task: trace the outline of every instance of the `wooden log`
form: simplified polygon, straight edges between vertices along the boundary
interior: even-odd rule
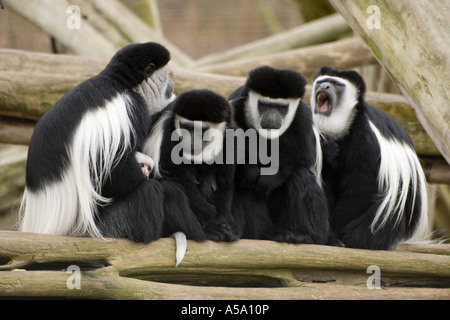
[[[174,83],[175,89],[175,93],[179,94],[186,91],[196,89],[209,89],[227,98],[232,92],[245,83],[245,78],[219,75],[192,71],[186,69],[172,68],[171,77]]]
[[[14,220],[13,215],[10,216],[12,207],[20,205],[19,196],[23,191],[23,187],[25,183],[25,169],[27,153],[27,148],[23,146],[10,146],[1,144],[0,147],[0,221],[0,229],[9,229],[11,226],[10,222]],[[1,135],[1,129],[0,131],[0,137]]]
[[[26,52],[15,50],[0,50],[0,71],[3,76],[0,80],[0,115],[11,117],[37,120],[63,95],[79,83],[101,71],[106,66],[106,60],[92,59],[66,55],[56,55]],[[417,153],[425,155],[439,155],[438,151],[415,117],[415,116],[404,97],[398,95],[367,92],[366,99],[368,103],[387,112],[410,134],[416,147]],[[245,82],[245,78],[209,74],[172,67],[172,76],[175,86],[175,90],[177,94],[193,89],[200,89],[207,88],[227,97],[237,88]],[[310,94],[310,86],[308,85],[304,99],[309,104]],[[16,137],[11,133],[13,141],[21,141],[27,143],[23,137]]]
[[[353,30],[360,35],[380,62],[389,72],[415,111],[418,118],[448,163],[450,163],[450,112],[449,97],[450,87],[447,76],[450,72],[450,47],[447,45],[450,41],[448,23],[449,2],[445,0],[427,1],[413,1],[403,0],[388,2],[380,0],[369,1],[330,0],[334,7],[342,14]],[[379,19],[379,25],[375,24],[373,19]],[[370,6],[376,10],[367,12]]]
[[[0,79],[0,106],[2,115],[28,119],[37,120],[61,97],[71,89],[81,82],[97,74],[107,65],[105,60],[80,57],[68,55],[58,55],[27,52],[25,51],[5,49],[7,50],[0,50],[0,72],[2,76]]]
[[[247,76],[249,71],[257,67],[264,65],[269,65],[277,68],[286,69],[292,69],[300,72],[307,76],[311,75],[318,71],[323,65],[328,65],[338,69],[347,69],[361,65],[375,63],[376,59],[363,42],[357,38],[350,38],[329,43],[312,46],[254,58],[242,59],[204,67],[197,68],[196,70],[202,72],[213,73],[232,76]]]
[[[191,64],[192,59],[160,34],[154,31],[123,4],[117,0],[100,0],[96,1],[78,0],[70,1],[62,0],[55,3],[51,0],[36,0],[31,2],[26,0],[5,0],[5,5],[24,17],[53,37],[62,44],[81,56],[96,58],[111,58],[116,51],[129,43],[138,42],[156,41],[165,46],[171,52],[173,64],[186,65]],[[68,28],[67,23],[73,13],[68,9],[72,5],[77,5],[80,11],[80,26],[75,28]]]
[[[3,49],[0,53],[0,71],[2,75],[0,79],[0,115],[37,120],[62,96],[81,82],[99,73],[107,64],[107,60],[80,57],[68,55],[59,55],[35,53],[17,50]],[[199,89],[208,88],[227,97],[231,92],[244,83],[246,79],[199,73],[171,67],[176,94],[192,89]]]
[[[17,297],[77,298],[89,299],[174,300],[304,300],[344,300],[364,300],[371,299],[408,300],[412,299],[421,300],[425,299],[434,300],[440,299],[449,300],[450,290],[445,288],[383,288],[379,290],[370,290],[366,287],[351,285],[338,285],[326,283],[305,283],[300,286],[292,288],[237,288],[192,286],[180,285],[138,280],[119,276],[112,272],[100,272],[86,271],[82,273],[80,290],[74,289],[70,290],[67,286],[67,280],[70,275],[63,271],[9,271],[1,273],[0,282],[0,296]]]
[[[422,166],[428,182],[430,183],[443,184],[450,184],[450,165],[441,157],[435,158],[437,157],[421,157],[422,162]]]
[[[19,145],[28,145],[36,123],[35,121],[25,119],[21,119],[10,117],[0,116],[0,143],[14,144]]]
[[[268,241],[242,240],[233,243],[197,242],[189,241],[185,260],[175,269],[175,247],[173,239],[161,239],[146,245],[119,239],[102,239],[82,238],[0,231],[0,290],[0,296],[39,296],[52,297],[134,299],[338,299],[448,299],[450,282],[450,245],[433,245],[439,253],[414,253],[414,246],[407,246],[407,252],[395,251],[372,251],[313,245],[295,245]],[[371,265],[377,265],[381,271],[382,282],[386,285],[392,285],[382,290],[367,290],[366,281],[369,275],[366,268]],[[81,290],[68,290],[67,285],[69,274],[64,271],[71,265],[81,266]],[[402,288],[390,280],[395,278],[414,286],[427,286],[419,288]],[[225,282],[232,285],[243,284],[259,288],[228,288]],[[220,287],[210,287],[218,279],[224,281]],[[442,288],[431,288],[434,284]]]
[[[188,247],[185,258],[178,268],[182,269],[201,268],[277,269],[302,269],[343,270],[347,271],[366,270],[369,265],[377,265],[386,272],[408,275],[425,275],[445,278],[450,277],[450,255],[435,255],[410,252],[366,250],[314,245],[295,245],[270,241],[241,240],[233,243],[220,243],[209,241],[200,243],[188,240]],[[127,276],[144,272],[146,268],[173,268],[175,261],[175,245],[173,239],[161,239],[147,245],[134,243],[121,239],[103,239],[83,238],[4,231],[0,231],[0,258],[10,261],[9,265],[14,265],[11,261],[30,262],[39,264],[71,261],[89,263],[101,263],[118,268],[121,273],[126,272]],[[450,245],[443,244],[441,249],[447,253],[450,249]]]
[[[110,58],[122,44],[113,42],[108,39],[94,26],[85,20],[82,21],[82,27],[78,29],[71,29],[67,27],[67,20],[72,12],[66,13],[71,4],[66,0],[57,1],[47,0],[38,0],[34,1],[22,0],[3,0],[6,8],[13,10],[18,14],[22,16],[56,39],[62,44],[82,56],[98,58]]]
[[[346,34],[349,34],[350,29],[345,21],[340,14],[333,14],[299,26],[290,30],[271,36],[245,44],[245,45],[230,49],[222,53],[218,53],[206,56],[199,59],[192,66],[196,68],[205,66],[238,59],[250,58],[298,48],[336,40]]]
[[[141,20],[130,10],[123,4],[119,1],[115,0],[98,0],[94,2],[88,1],[111,21],[114,21],[114,25],[130,39],[132,43],[137,43],[150,41],[154,41],[158,42],[167,48],[171,54],[172,63],[178,66],[190,66],[193,62],[191,58],[170,41],[163,37],[160,33],[156,32]]]

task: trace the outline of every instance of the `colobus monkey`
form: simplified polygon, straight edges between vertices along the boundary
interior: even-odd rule
[[[150,174],[154,166],[154,161],[148,156],[140,152],[136,152],[135,155],[136,161],[138,162],[145,177],[147,180],[150,176]]]
[[[258,152],[257,162],[252,164],[250,159],[255,153],[249,151],[254,149],[255,142],[247,144],[246,164],[238,164],[236,170],[236,189],[233,210],[238,224],[242,226],[241,235],[245,238],[268,239],[281,242],[326,244],[328,233],[328,215],[325,195],[320,186],[320,178],[315,175],[315,168],[319,140],[313,129],[312,117],[309,108],[302,100],[305,90],[306,79],[296,71],[276,69],[268,66],[262,66],[251,71],[245,85],[237,89],[229,98],[233,106],[237,125],[245,131],[256,130],[259,148],[265,145],[270,156],[279,162],[277,173],[263,174],[264,164],[262,153]]]
[[[149,242],[161,237],[163,220],[162,189],[160,183],[148,177],[153,160],[139,152],[151,126],[151,115],[163,109],[173,98],[173,87],[167,66],[171,54],[163,47],[156,43],[130,44],[117,52],[102,72],[78,85],[59,100],[39,121],[30,141],[26,172],[26,188],[22,204],[21,231],[65,235],[103,237],[123,237],[138,241]]]
[[[237,240],[237,233],[231,213],[231,206],[234,183],[234,165],[224,163],[226,129],[232,127],[232,119],[231,106],[225,98],[209,90],[193,90],[181,94],[159,115],[148,140],[143,150],[155,160],[154,175],[162,181],[165,198],[165,221],[164,225],[165,233],[169,234],[175,231],[183,231],[188,239],[199,241],[208,239],[216,241],[232,241]]]
[[[410,239],[415,232],[424,232],[427,227],[427,197],[425,177],[410,138],[404,130],[384,112],[369,105],[364,100],[365,84],[361,76],[356,71],[340,71],[323,66],[313,79],[311,102],[314,122],[323,137],[324,158],[323,169],[323,179],[329,194],[331,226],[347,247],[374,249],[394,249],[400,241]]]

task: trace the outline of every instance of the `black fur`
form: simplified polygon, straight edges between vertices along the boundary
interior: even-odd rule
[[[165,233],[169,234],[178,231],[182,231],[188,239],[199,241],[208,239],[218,241],[232,241],[237,240],[237,233],[231,213],[231,206],[233,190],[234,172],[234,165],[215,163],[209,164],[203,163],[199,164],[187,163],[175,164],[171,157],[173,149],[180,141],[171,141],[171,136],[175,129],[175,118],[177,114],[193,121],[208,121],[216,123],[227,121],[227,128],[232,127],[231,107],[227,100],[211,91],[207,90],[192,90],[182,94],[162,112],[170,112],[170,117],[164,122],[164,135],[161,148],[160,168],[165,195]],[[222,152],[225,152],[225,133]],[[161,116],[156,114],[156,118]]]
[[[306,80],[302,75],[294,71],[290,70],[276,69],[268,66],[264,66],[255,69],[250,72],[246,83],[246,87],[264,96],[274,98],[302,98],[305,91]]]
[[[242,238],[265,239],[295,243],[314,243],[323,244],[327,242],[328,228],[328,216],[325,197],[311,169],[315,162],[316,148],[316,142],[312,127],[311,113],[307,105],[300,100],[293,120],[289,127],[279,138],[279,171],[273,175],[261,175],[260,170],[263,166],[258,158],[258,164],[249,164],[249,144],[246,148],[246,164],[237,164],[236,173],[236,186],[233,210],[237,223],[241,226],[241,234]],[[250,72],[247,84],[237,89],[229,98],[234,108],[235,120],[238,126],[244,130],[254,129],[254,124],[250,122],[246,115],[248,106],[248,97],[250,89],[266,97],[275,98],[282,98],[303,97],[304,87],[306,82],[301,74],[288,70],[280,70],[267,67],[262,67]],[[258,141],[264,138],[258,134]],[[276,149],[269,152],[278,152]]]
[[[146,180],[134,156],[135,152],[140,150],[151,126],[151,120],[148,106],[141,95],[133,90],[139,84],[154,72],[167,64],[170,58],[169,52],[162,46],[156,43],[145,43],[128,45],[116,53],[103,71],[80,84],[65,95],[46,113],[38,123],[31,139],[26,172],[26,188],[36,192],[45,189],[49,183],[60,180],[70,164],[68,150],[76,131],[86,114],[104,107],[107,101],[110,101],[119,94],[128,97],[127,111],[131,120],[131,126],[128,130],[135,133],[130,144],[122,146],[125,151],[122,157],[113,159],[116,163],[108,178],[98,191],[102,196],[115,198],[111,204],[98,207],[97,225],[104,236],[113,236],[129,238],[136,241],[148,242],[161,236],[162,228],[157,226],[162,223],[162,194],[159,182]],[[98,161],[102,161],[101,155]]]
[[[418,195],[413,208],[412,203],[411,186],[408,195],[405,212],[399,224],[395,224],[395,219],[391,218],[382,228],[373,234],[370,227],[383,198],[378,188],[378,179],[381,155],[379,142],[369,124],[369,120],[374,124],[382,135],[388,140],[396,139],[404,144],[404,148],[414,149],[411,139],[399,124],[382,111],[371,106],[364,102],[365,83],[356,71],[339,71],[328,67],[324,67],[315,75],[313,80],[322,75],[329,75],[347,80],[358,88],[358,102],[355,107],[355,115],[348,134],[341,138],[335,139],[331,136],[326,136],[322,143],[324,152],[323,177],[330,209],[331,227],[337,236],[348,247],[371,249],[394,249],[399,242],[412,236],[420,216],[421,199]]]

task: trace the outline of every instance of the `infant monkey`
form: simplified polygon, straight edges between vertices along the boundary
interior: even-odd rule
[[[150,174],[153,169],[154,165],[154,162],[152,158],[140,152],[136,152],[135,155],[135,157],[140,166],[143,173],[147,180],[149,178]]]

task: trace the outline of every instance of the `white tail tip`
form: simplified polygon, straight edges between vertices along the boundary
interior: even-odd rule
[[[171,237],[175,239],[176,245],[176,263],[175,267],[177,267],[182,261],[185,255],[187,246],[187,240],[185,234],[181,232],[176,232],[171,235]]]

